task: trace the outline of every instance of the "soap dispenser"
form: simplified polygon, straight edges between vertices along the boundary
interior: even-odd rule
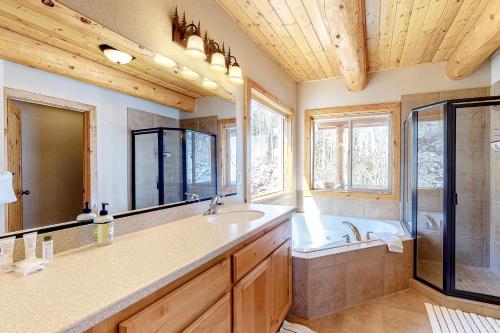
[[[113,216],[109,215],[107,209],[106,211],[106,206],[110,204],[106,203],[102,203],[102,208],[100,212],[98,217],[94,221],[94,233],[93,238],[94,242],[97,246],[101,246],[110,244],[114,237],[114,223]]]
[[[89,202],[85,202],[85,207],[80,215],[77,216],[77,222],[93,221],[96,219],[97,215],[91,211],[90,207],[89,206]]]

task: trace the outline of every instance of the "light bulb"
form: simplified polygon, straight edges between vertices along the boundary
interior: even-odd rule
[[[108,60],[112,61],[112,62],[120,65],[127,64],[133,60],[134,58],[133,56],[125,52],[116,49],[108,45],[103,44],[99,46],[99,47]]]

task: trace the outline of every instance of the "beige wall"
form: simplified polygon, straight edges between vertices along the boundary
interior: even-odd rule
[[[23,189],[32,192],[27,196],[23,196],[23,223],[25,229],[49,225],[74,220],[83,207],[83,113],[41,105],[17,101],[14,104],[21,110],[22,128],[22,173]]]

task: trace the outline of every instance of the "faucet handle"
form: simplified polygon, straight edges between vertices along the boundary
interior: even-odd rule
[[[366,240],[371,240],[370,235],[371,234],[375,234],[375,232],[371,231],[367,231],[366,236]]]
[[[346,243],[351,243],[350,237],[347,233],[346,235],[342,236],[346,241]]]

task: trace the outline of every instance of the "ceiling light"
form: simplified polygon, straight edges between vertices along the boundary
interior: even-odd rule
[[[193,71],[186,67],[183,67],[181,74],[183,77],[187,79],[192,81],[198,79],[199,75],[199,74]]]
[[[186,51],[189,55],[193,57],[201,60],[205,60],[206,58],[204,43],[203,39],[199,36],[195,34],[194,34],[190,36],[189,37],[187,43]]]
[[[125,52],[116,49],[108,45],[104,44],[103,44],[99,46],[100,49],[108,59],[114,63],[121,65],[126,64],[127,64],[136,58]]]
[[[220,52],[216,52],[212,54],[211,59],[210,69],[217,72],[224,73],[227,71],[226,64],[225,56]]]
[[[207,89],[211,90],[215,90],[218,86],[218,84],[210,79],[206,77],[205,77],[202,82],[202,86]]]
[[[231,65],[229,69],[229,81],[236,84],[241,84],[244,82],[241,69],[237,62],[236,64]]]
[[[176,66],[177,65],[176,62],[171,59],[167,57],[157,53],[154,57],[153,60],[158,64],[164,66],[168,68],[172,68]]]

